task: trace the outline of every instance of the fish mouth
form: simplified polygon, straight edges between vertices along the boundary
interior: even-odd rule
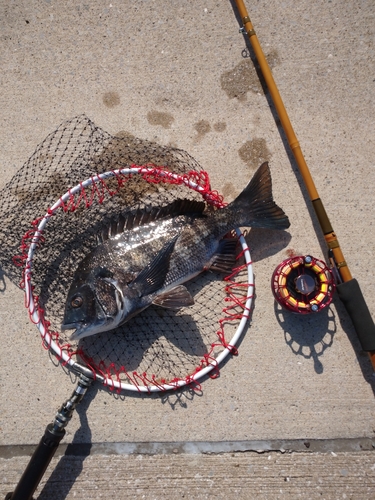
[[[61,326],[61,331],[71,330],[75,330],[70,336],[69,340],[73,340],[78,341],[84,338],[106,330],[109,327],[106,327],[107,322],[106,318],[102,320],[97,322],[93,324],[89,324],[85,322],[63,323]]]
[[[77,340],[80,338],[84,338],[80,335],[85,329],[85,325],[86,327],[89,325],[86,325],[82,322],[74,322],[76,323],[62,324],[61,327],[61,331],[74,330],[76,330],[70,335],[70,340]]]

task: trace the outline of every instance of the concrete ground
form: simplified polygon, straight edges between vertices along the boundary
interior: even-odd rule
[[[96,385],[92,387],[69,426],[61,448],[38,489],[41,498],[209,498],[280,498],[371,499],[375,490],[375,381],[367,355],[362,352],[353,327],[338,297],[319,315],[303,317],[277,311],[270,286],[272,271],[291,253],[326,258],[325,244],[307,200],[301,180],[253,64],[232,3],[198,0],[194,2],[154,1],[7,1],[1,0],[1,105],[0,189],[16,173],[40,142],[64,120],[83,113],[112,135],[124,130],[140,138],[184,149],[193,156],[210,175],[212,186],[230,199],[239,193],[261,161],[269,160],[276,200],[288,214],[292,225],[282,237],[272,232],[252,231],[250,241],[256,279],[256,301],[251,323],[241,343],[238,354],[222,366],[220,377],[203,381],[200,392],[184,391],[160,397],[124,394],[117,397]],[[375,100],[374,5],[372,1],[259,1],[246,4],[312,174],[353,275],[358,279],[371,312],[375,311],[375,289],[371,262],[375,242],[373,197],[375,182]],[[5,275],[1,293],[1,351],[0,496],[13,489],[45,427],[74,388],[71,378],[47,355],[23,305],[23,294]]]

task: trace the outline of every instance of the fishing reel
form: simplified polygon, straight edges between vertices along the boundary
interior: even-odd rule
[[[304,314],[314,313],[320,311],[331,303],[335,285],[333,273],[324,262],[309,255],[304,256],[296,256],[283,261],[275,270],[272,277],[272,291],[277,302],[283,307],[295,313]]]

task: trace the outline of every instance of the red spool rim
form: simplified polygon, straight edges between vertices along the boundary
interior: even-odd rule
[[[301,314],[308,314],[314,312],[318,312],[330,304],[335,287],[332,271],[327,266],[324,262],[307,254],[306,256],[296,256],[288,259],[279,264],[275,270],[272,277],[272,291],[277,302],[283,307],[293,312]]]

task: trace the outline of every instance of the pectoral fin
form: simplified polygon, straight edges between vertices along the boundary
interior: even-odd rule
[[[168,291],[159,295],[154,299],[153,304],[166,308],[175,309],[179,309],[182,307],[190,306],[194,304],[194,299],[188,291],[185,286],[179,285]]]
[[[176,240],[178,236],[176,236],[173,240],[167,243],[158,254],[138,275],[128,286],[137,291],[140,298],[156,292],[163,287],[166,276],[169,270],[170,258],[173,251]]]

